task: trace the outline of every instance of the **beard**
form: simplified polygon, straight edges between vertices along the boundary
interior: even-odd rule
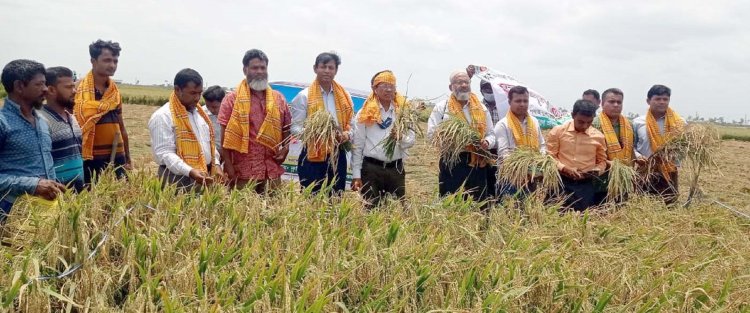
[[[32,102],[32,104],[33,108],[37,110],[41,109],[43,106],[43,101],[41,100],[36,100]]]
[[[469,100],[470,96],[470,92],[459,92],[457,91],[453,93],[457,100],[461,101],[465,101]]]
[[[251,89],[257,91],[262,91],[267,89],[268,87],[268,82],[267,78],[265,79],[255,79],[251,80],[248,84]]]
[[[70,112],[72,112],[72,110],[75,104],[74,99],[57,99],[57,102],[64,108]]]

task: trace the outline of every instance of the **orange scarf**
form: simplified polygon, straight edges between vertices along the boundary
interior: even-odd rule
[[[481,103],[477,97],[472,93],[468,102],[470,114],[472,120],[471,125],[477,132],[480,138],[484,137],[487,125],[486,124],[486,114]],[[449,112],[458,118],[460,118],[467,122],[466,118],[463,111],[463,106],[456,98],[452,93],[448,101],[448,106]],[[477,151],[475,147],[469,144],[465,149],[472,154],[469,165],[472,166],[486,167],[488,160],[484,157],[480,156],[474,152]]]
[[[106,114],[121,107],[121,96],[117,86],[112,79],[109,78],[108,87],[100,101],[96,101],[94,77],[91,70],[80,83],[75,98],[74,115],[82,130],[82,156],[84,160],[89,160],[93,158],[93,149],[95,134],[95,127],[99,120]]]
[[[538,136],[537,127],[532,117],[527,114],[526,120],[527,122],[525,132],[520,121],[510,110],[506,114],[507,120],[517,147],[526,147],[531,148],[536,151],[539,151],[540,147],[540,142]]]
[[[374,92],[371,92],[359,113],[358,122],[366,125],[370,125],[382,123],[381,111],[379,102]],[[395,75],[390,71],[383,71],[376,76],[373,81],[372,88],[376,88],[378,84],[383,83],[393,84],[395,88],[396,82]],[[393,105],[397,108],[407,100],[397,92]]]
[[[670,108],[667,108],[665,119],[664,132],[662,133],[659,129],[657,121],[653,116],[650,110],[647,112],[646,121],[647,130],[652,152],[656,151],[663,146],[666,142],[674,137],[682,131],[684,123],[684,120],[674,111]],[[676,166],[670,162],[663,162],[660,165],[660,170],[666,180],[670,180],[669,173],[673,172],[677,170]]]
[[[353,115],[353,103],[344,88],[336,82],[332,80],[332,87],[334,95],[336,110],[336,116],[343,132],[348,132],[351,128],[350,122]],[[317,79],[308,87],[308,98],[307,117],[309,117],[319,110],[325,110],[320,84]],[[307,160],[314,162],[323,162],[329,154],[332,147],[313,147],[307,146]]]
[[[170,97],[170,110],[172,118],[176,140],[176,154],[191,167],[206,172],[208,171],[207,164],[202,152],[201,146],[189,121],[187,110],[177,97],[174,90]],[[209,126],[210,132],[211,162],[215,161],[214,145],[215,139],[212,125],[209,118],[199,105],[195,109]],[[212,173],[216,168],[212,167]]]
[[[249,135],[249,120],[252,97],[246,79],[243,79],[237,88],[237,97],[229,120],[224,133],[223,148],[234,150],[244,154],[248,152],[250,138]],[[282,140],[281,112],[275,101],[275,96],[272,89],[269,85],[265,90],[266,99],[265,100],[266,115],[256,137],[256,142],[276,152]]]
[[[620,136],[618,137],[616,133],[609,117],[602,112],[599,116],[599,119],[602,131],[605,136],[605,140],[607,145],[607,154],[609,160],[619,160],[627,164],[631,164],[633,159],[633,149],[634,135],[632,127],[628,119],[621,115],[619,116]]]

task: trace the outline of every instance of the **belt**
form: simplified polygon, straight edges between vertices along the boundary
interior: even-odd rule
[[[364,156],[363,161],[380,166],[387,168],[390,168],[401,167],[402,163],[402,159],[398,159],[390,162],[386,162],[373,158],[369,157],[365,157]]]

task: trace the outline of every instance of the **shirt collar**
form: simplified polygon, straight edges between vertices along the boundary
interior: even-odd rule
[[[20,104],[16,103],[8,97],[5,97],[4,107],[6,107],[12,112],[19,115],[19,116],[23,117],[20,108]],[[32,116],[37,117],[36,109],[32,109]]]
[[[567,132],[577,132],[575,129],[574,122],[573,120],[572,120],[568,122]],[[588,126],[590,127],[586,129],[584,133],[590,136],[593,128],[592,126]]]

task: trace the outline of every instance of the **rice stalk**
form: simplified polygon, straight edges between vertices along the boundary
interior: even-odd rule
[[[420,119],[421,111],[425,108],[421,105],[417,105],[412,101],[407,101],[403,104],[396,108],[396,116],[391,133],[383,140],[379,143],[383,148],[387,157],[392,159],[396,146],[400,144],[403,137],[407,135],[409,131],[413,131],[417,138],[422,138],[424,135],[424,131]]]
[[[337,163],[339,150],[338,148],[337,135],[341,132],[332,115],[326,110],[319,110],[307,117],[304,123],[304,130],[301,136],[301,140],[304,146],[309,147],[317,147],[321,148],[328,147],[329,151],[328,156],[329,161],[335,169]],[[342,149],[346,149],[346,145],[342,145]]]
[[[534,181],[538,182],[537,189],[541,190],[549,194],[558,194],[561,190],[561,178],[554,158],[550,155],[542,154],[538,151],[525,148],[518,148],[511,153],[508,157],[504,159],[500,168],[500,181],[506,184],[512,185],[520,190],[531,188]]]
[[[657,174],[663,164],[685,165],[688,170],[690,180],[690,190],[685,207],[689,206],[694,198],[699,192],[699,177],[704,168],[717,168],[717,158],[720,151],[721,137],[717,128],[713,125],[701,123],[693,123],[687,125],[684,130],[670,139],[661,147],[654,152],[648,159],[648,164],[647,173],[649,177]]]
[[[453,116],[439,124],[433,136],[432,141],[433,146],[437,147],[442,161],[450,167],[455,166],[460,159],[460,154],[466,151],[467,146],[479,147],[481,138],[475,129],[474,130],[468,122],[461,118]]]
[[[637,173],[634,168],[616,159],[611,164],[609,170],[607,188],[607,201],[622,201],[627,196],[635,193],[636,189],[636,183],[638,178]]]

